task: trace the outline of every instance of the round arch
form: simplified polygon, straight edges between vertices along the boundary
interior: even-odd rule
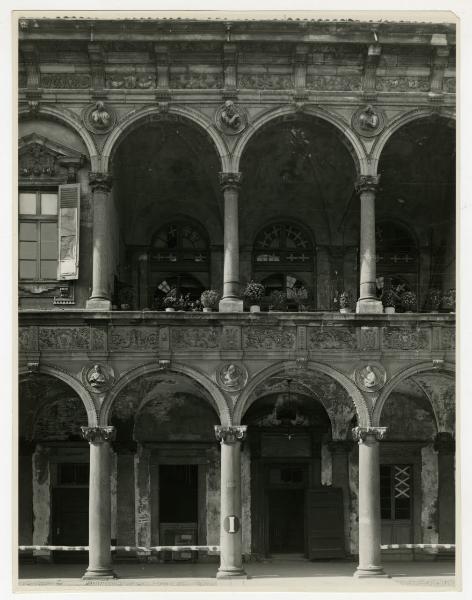
[[[333,368],[322,363],[312,362],[308,362],[304,368],[315,372],[319,372],[330,377],[340,384],[346,391],[353,402],[358,416],[359,426],[366,427],[371,425],[371,420],[368,407],[360,391],[354,383],[345,375]],[[234,410],[233,421],[235,425],[241,424],[242,419],[247,410],[257,398],[251,398],[253,391],[268,378],[279,373],[285,369],[298,368],[296,361],[281,361],[264,369],[255,376],[241,394]]]
[[[80,137],[87,149],[89,156],[92,171],[98,171],[100,161],[97,149],[94,141],[92,137],[80,120],[79,117],[70,111],[63,109],[59,109],[52,106],[40,104],[38,111],[34,116],[38,115],[59,122],[68,126],[74,130]],[[19,112],[19,118],[24,120],[33,118],[33,116],[27,108],[22,108]]]
[[[344,137],[349,142],[348,146],[358,175],[370,173],[366,152],[363,144],[344,120],[337,116],[327,111],[315,106],[305,106],[300,114],[296,106],[290,105],[267,111],[257,118],[255,122],[250,124],[239,139],[234,149],[232,159],[232,171],[239,172],[241,159],[248,145],[251,141],[254,135],[264,126],[272,121],[288,116],[293,116],[298,114],[312,116],[325,121],[333,125]]]
[[[111,132],[106,141],[102,152],[101,163],[101,170],[105,173],[109,171],[111,161],[116,150],[119,146],[121,142],[127,135],[147,122],[155,120],[159,120],[164,121],[168,120],[168,115],[179,117],[198,127],[201,131],[209,136],[213,144],[221,165],[221,171],[226,172],[231,171],[231,162],[229,152],[225,142],[219,134],[209,119],[199,112],[191,108],[178,106],[169,106],[167,113],[162,113],[158,107],[147,107],[135,112],[133,111],[129,113],[124,118]]]
[[[421,373],[429,372],[436,373],[441,373],[453,376],[455,375],[455,370],[453,365],[449,363],[445,363],[439,368],[434,368],[430,362],[425,362],[408,368],[403,370],[398,373],[391,379],[387,383],[384,387],[379,398],[376,402],[372,416],[372,425],[376,427],[380,426],[380,420],[383,408],[390,394],[398,384],[412,376]]]
[[[82,402],[87,413],[88,425],[92,427],[98,425],[97,411],[91,396],[88,392],[77,379],[68,373],[46,364],[40,364],[37,372],[57,378],[66,384],[78,395]],[[19,370],[20,378],[31,373],[25,366]]]
[[[226,426],[231,425],[231,415],[227,403],[223,394],[216,384],[212,381],[203,373],[194,369],[178,363],[173,363],[167,368],[167,372],[171,372],[185,375],[199,384],[208,392],[216,404],[221,425]],[[114,386],[103,403],[99,417],[99,424],[104,426],[107,425],[111,410],[115,401],[123,389],[132,381],[138,378],[152,373],[163,372],[158,363],[149,363],[132,369],[123,375]]]
[[[403,114],[399,116],[391,122],[377,139],[372,149],[370,158],[372,174],[377,174],[377,171],[382,152],[385,146],[394,133],[402,127],[414,121],[422,119],[426,119],[434,116],[445,121],[455,121],[455,114],[451,111],[442,111],[438,114],[435,110],[423,108],[425,109],[416,109]]]

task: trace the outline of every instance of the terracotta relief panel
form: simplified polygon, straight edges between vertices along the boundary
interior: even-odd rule
[[[221,332],[219,329],[212,327],[181,327],[172,329],[171,333],[172,349],[214,349],[219,347],[220,343]]]
[[[19,327],[19,336],[18,334],[19,352],[34,351],[38,349],[38,338],[37,340],[38,331],[36,326],[31,326],[27,327]]]
[[[382,345],[384,349],[399,350],[424,350],[430,348],[430,331],[425,329],[397,328],[383,328],[383,336]]]
[[[455,328],[441,328],[441,348],[445,350],[455,350],[456,345],[455,344]]]
[[[309,350],[327,349],[332,350],[338,350],[353,349],[357,347],[355,328],[323,327],[314,327],[309,328],[308,341],[308,346]]]
[[[361,91],[362,87],[362,77],[359,75],[339,77],[341,76],[321,75],[307,75],[306,82],[306,87],[311,90],[328,91]]]
[[[223,327],[222,340],[222,349],[229,350],[237,350],[241,348],[241,328],[236,326],[227,326]]]
[[[107,347],[107,339],[106,330],[103,328],[97,328],[93,327],[91,332],[92,334],[92,350],[99,351],[106,351]]]
[[[376,77],[376,91],[397,92],[426,92],[430,90],[430,82],[429,77],[401,77]]]
[[[51,89],[87,89],[91,87],[91,78],[89,74],[65,73],[56,73],[52,74],[41,74],[41,87]]]
[[[62,349],[73,350],[88,350],[90,346],[90,327],[39,327],[39,348],[43,349],[64,350]]]
[[[159,347],[159,332],[157,327],[141,327],[137,328],[121,326],[119,327],[114,327],[110,330],[109,349],[112,351],[156,351]]]
[[[256,74],[241,74],[238,81],[238,87],[244,89],[278,89],[283,90],[292,88],[293,84],[291,75],[283,74],[261,73]]]
[[[244,328],[243,339],[243,347],[246,349],[284,350],[295,349],[296,337],[295,328],[285,329],[253,327]]]

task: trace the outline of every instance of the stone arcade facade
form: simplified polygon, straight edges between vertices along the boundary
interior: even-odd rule
[[[27,19],[19,21],[19,365],[19,544],[28,548],[22,555],[37,560],[61,560],[63,555],[47,546],[89,546],[87,577],[111,577],[113,560],[220,560],[219,577],[244,576],[243,561],[289,553],[315,559],[358,556],[357,576],[382,576],[381,545],[430,544],[424,549],[397,548],[396,556],[434,559],[440,551],[434,544],[454,543],[455,319],[448,304],[436,305],[430,290],[455,288],[455,27],[448,24],[333,22],[139,20]],[[172,288],[194,301],[209,287],[221,291],[220,310],[163,312],[163,297]],[[380,294],[388,289],[415,293],[413,310],[384,314]],[[266,292],[261,313],[245,311],[241,289],[251,279],[263,282]],[[207,545],[205,552],[151,551],[150,546]],[[355,313],[339,313],[340,292],[350,292],[356,297]],[[268,310],[276,291],[287,295],[286,311]]]

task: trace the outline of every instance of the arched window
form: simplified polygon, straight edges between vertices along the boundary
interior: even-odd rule
[[[417,245],[413,237],[406,227],[398,223],[390,221],[382,221],[376,224],[376,246],[377,276],[379,293],[385,286],[413,292],[418,295],[418,250]]]
[[[289,222],[278,222],[267,226],[259,232],[255,240],[253,250],[253,278],[265,284],[267,297],[274,291],[282,291],[286,293],[289,303],[289,308],[295,308],[294,303],[295,297],[307,304],[313,305],[314,299],[314,249],[313,244],[308,233],[299,226]]]

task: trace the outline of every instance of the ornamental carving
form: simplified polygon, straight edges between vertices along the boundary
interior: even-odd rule
[[[172,344],[173,349],[211,349],[219,347],[220,335],[220,331],[213,327],[208,328],[204,327],[181,327],[171,330]]]
[[[443,81],[443,91],[447,93],[455,93],[456,91],[456,79],[455,77],[453,78],[444,78]]]
[[[53,178],[62,180],[75,179],[75,170],[80,166],[83,158],[81,154],[76,151],[59,144],[35,133],[26,136],[21,139],[19,145],[19,174],[22,178],[27,177],[38,179],[49,179]]]
[[[285,350],[295,348],[296,339],[296,335],[294,331],[290,331],[273,328],[267,328],[249,327],[244,329],[243,340],[243,347],[247,349]]]
[[[354,130],[363,137],[372,137],[378,135],[385,128],[385,115],[383,111],[368,104],[365,108],[361,108],[354,112],[351,123]]]
[[[81,426],[81,430],[83,438],[90,443],[99,443],[110,442],[114,440],[116,432],[115,427],[111,426],[99,426],[93,427]]]
[[[382,345],[384,349],[401,350],[421,350],[429,348],[429,339],[428,332],[424,329],[398,328],[383,328],[383,338]]]
[[[224,82],[222,73],[195,72],[189,71],[191,72],[179,73],[171,73],[169,84],[171,89],[219,89],[223,88]]]
[[[93,327],[92,330],[92,350],[99,351],[106,351],[106,330],[101,328],[97,328]]]
[[[87,327],[39,327],[39,349],[68,350],[88,350],[90,345],[90,329]]]
[[[29,327],[19,327],[18,341],[19,343],[19,351],[21,352],[32,351],[37,350],[37,329],[34,325]]]
[[[357,193],[368,192],[375,192],[380,180],[380,175],[360,175],[355,185]]]
[[[319,75],[307,75],[306,80],[306,87],[309,89],[321,91],[361,91],[362,87],[362,77],[357,75],[344,77]]]
[[[369,362],[371,363],[360,365],[354,370],[353,377],[357,386],[363,391],[371,393],[378,391],[385,385],[386,379],[386,372],[383,366],[379,363]]]
[[[236,350],[241,348],[241,331],[240,327],[232,326],[223,327],[221,344],[223,349],[228,350]]]
[[[88,367],[84,367],[82,370],[82,381],[89,391],[96,393],[104,393],[111,387],[114,381],[114,374],[112,369],[100,364],[95,364]]]
[[[126,75],[118,74],[109,74],[106,81],[106,88],[111,89],[152,89],[156,87],[156,79],[154,75],[148,74],[136,76],[137,75],[131,73]]]
[[[247,125],[247,117],[245,111],[231,100],[226,100],[224,104],[217,109],[214,119],[216,127],[222,132],[228,135],[235,135],[243,131]]]
[[[292,77],[288,74],[277,74],[262,73],[258,74],[246,74],[240,75],[238,83],[238,88],[249,89],[277,89],[281,90],[293,88]]]
[[[215,425],[215,435],[218,441],[219,441],[223,444],[232,444],[243,441],[245,439],[247,430],[247,426],[237,426],[227,427]]]
[[[107,193],[111,190],[112,184],[112,178],[109,174],[98,172],[89,172],[89,185],[93,192],[97,191]]]
[[[236,363],[226,363],[219,368],[217,372],[217,381],[220,386],[227,391],[232,392],[241,390],[246,384],[248,377],[247,371],[244,365]]]
[[[53,74],[41,74],[41,87],[51,89],[87,89],[91,87],[91,78],[89,74],[65,73],[57,73]]]
[[[376,77],[376,91],[397,92],[428,92],[430,89],[430,81],[428,77]]]
[[[327,328],[321,327],[311,328],[310,327],[308,337],[308,346],[309,350],[327,349],[332,350],[354,349],[357,347],[355,330],[351,328],[345,328],[329,327]]]
[[[356,427],[352,429],[353,439],[360,443],[364,443],[369,438],[373,438],[377,441],[384,439],[387,431],[387,427]]]
[[[455,332],[455,328],[441,328],[441,348],[445,350],[455,350],[456,345],[455,342],[456,333]]]
[[[378,328],[361,327],[360,332],[360,348],[362,351],[366,351],[378,349],[379,345],[378,334]]]
[[[117,121],[116,113],[102,101],[98,101],[94,104],[90,105],[84,109],[82,117],[86,128],[93,133],[98,134],[106,134],[113,128]]]
[[[156,351],[159,347],[159,330],[155,327],[142,327],[136,328],[121,326],[110,329],[109,344],[110,351]]]
[[[219,179],[220,185],[223,191],[227,188],[239,188],[242,180],[242,173],[238,172],[223,172],[219,174]]]

